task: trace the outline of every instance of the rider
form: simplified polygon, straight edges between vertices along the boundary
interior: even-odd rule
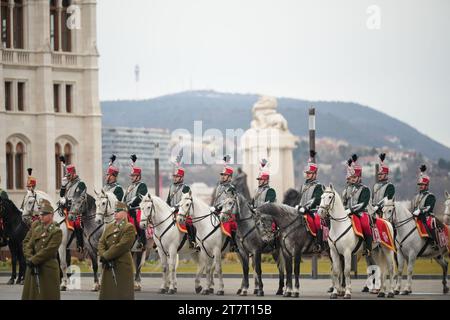
[[[188,185],[184,183],[185,170],[178,166],[173,174],[173,182],[170,186],[168,196],[166,201],[168,205],[174,208],[174,212],[177,213],[179,208],[179,204],[181,200],[183,194],[191,193],[191,189]],[[187,216],[186,223],[186,228],[188,232],[189,244],[190,242],[190,248],[199,251],[200,249],[196,241],[196,229],[192,222],[191,218]]]
[[[256,209],[257,208],[264,204],[269,202],[272,203],[276,202],[276,191],[272,188],[269,186],[270,174],[267,172],[260,172],[260,173],[257,179],[258,181],[258,188],[255,193],[255,195],[251,201],[252,207]]]
[[[60,192],[60,196],[59,205],[64,209],[70,210],[72,203],[73,199],[81,196],[86,193],[86,186],[85,184],[76,173],[76,167],[73,165],[68,165],[66,168],[66,172],[62,185]],[[78,218],[77,216],[74,226],[74,232],[76,237],[77,245],[77,251],[82,252],[84,248],[83,230]]]
[[[344,201],[346,210],[349,215],[355,214],[360,218],[364,233],[365,247],[365,254],[367,257],[371,257],[372,245],[372,233],[370,225],[370,218],[367,212],[367,207],[370,201],[370,189],[362,184],[362,167],[357,163],[358,157],[357,155],[353,155],[351,160],[348,161],[347,180],[348,186],[344,193]]]
[[[136,155],[132,155],[131,158],[133,162],[132,166],[132,170],[130,175],[131,179],[131,184],[127,189],[125,193],[124,199],[129,209],[130,222],[132,219],[138,235],[138,242],[137,249],[144,249],[146,242],[146,237],[145,230],[140,229],[138,220],[137,213],[139,209],[142,198],[149,192],[145,183],[141,182],[141,178],[142,169],[133,165],[137,159]]]
[[[4,233],[2,229],[2,227],[0,224],[0,247],[3,247],[7,245],[8,241],[8,239]],[[8,200],[9,198],[7,192],[0,187],[0,199],[4,200]],[[0,185],[1,183],[1,176],[0,178]],[[0,217],[0,223],[2,222]]]
[[[412,201],[413,215],[417,218],[421,220],[428,234],[433,241],[433,249],[438,250],[436,235],[434,231],[430,229],[427,223],[428,216],[434,217],[434,213],[433,213],[436,202],[435,196],[429,191],[430,177],[426,173],[427,168],[424,164],[420,168],[421,173],[417,184],[419,187],[419,192]]]
[[[316,226],[322,226],[321,225],[320,217],[317,213],[318,207],[320,204],[322,195],[324,190],[324,186],[317,181],[318,170],[318,166],[314,160],[316,156],[316,152],[311,150],[309,162],[307,166],[304,171],[305,182],[302,186],[300,190],[300,203],[296,206],[299,211],[299,213],[303,214],[307,213],[314,219]],[[321,252],[323,248],[323,232],[321,227],[317,228],[316,240],[314,251],[317,252]]]
[[[228,193],[231,192],[236,193],[236,190],[234,186],[231,182],[233,175],[234,170],[230,166],[226,165],[220,174],[221,176],[219,184],[216,189],[212,202],[212,206],[211,211],[216,213],[220,213],[221,209],[222,203],[226,198]],[[236,231],[233,226],[231,229],[231,239],[230,237],[231,242],[230,251],[233,252],[237,252],[237,246],[235,236],[236,238]],[[234,216],[232,216],[229,221],[232,225],[235,220]],[[225,160],[226,164],[229,161]]]
[[[117,178],[119,173],[119,169],[117,167],[113,166],[114,160],[115,162],[116,156],[114,155],[109,159],[111,160],[108,168],[106,174],[106,185],[101,189],[105,192],[113,192],[116,197],[118,201],[122,201],[124,196],[124,191],[123,187],[119,184],[117,182]]]
[[[372,198],[372,204],[374,208],[378,208],[378,206],[382,200],[386,198],[389,200],[393,200],[395,196],[395,188],[393,184],[389,180],[389,176],[390,168],[384,162],[386,155],[384,152],[379,155],[380,161],[380,165],[379,170],[377,174],[377,183],[375,183],[373,187]],[[375,213],[381,216],[382,212],[380,208]]]
[[[29,168],[27,169],[28,173],[27,183],[26,185],[27,191],[31,192],[34,196],[35,193],[35,189],[37,184],[37,182],[36,178],[32,177],[32,168]],[[25,198],[26,200],[28,194],[25,194],[25,195],[22,202],[21,209],[22,211],[24,208],[25,202]],[[33,214],[32,212],[31,214]]]

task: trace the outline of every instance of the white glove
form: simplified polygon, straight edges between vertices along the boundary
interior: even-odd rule
[[[372,209],[374,209],[374,213],[377,213],[379,209],[379,206],[376,206]]]
[[[413,215],[417,217],[417,215],[418,217],[421,212],[420,209],[418,209],[414,211],[413,214]]]
[[[62,187],[66,187],[68,183],[68,181],[67,177],[63,177],[62,182]]]
[[[210,207],[210,212],[212,213],[216,212],[216,208],[213,206],[214,207]]]
[[[346,209],[345,212],[348,216],[349,215],[351,214],[351,209]]]
[[[305,213],[306,211],[304,207],[301,207],[299,211],[301,213]]]
[[[66,203],[66,198],[65,197],[61,197],[59,200],[59,204],[62,206],[64,206]]]
[[[176,210],[176,208],[175,207],[171,207],[171,211],[173,214]]]

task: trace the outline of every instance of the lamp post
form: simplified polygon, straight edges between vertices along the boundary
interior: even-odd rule
[[[155,143],[153,142],[150,144],[154,145],[155,149],[155,155],[154,153],[155,159],[154,158],[155,163],[155,192],[156,196],[160,197],[160,177],[159,162],[160,154],[159,143]]]
[[[309,109],[309,147],[311,151],[315,151],[316,150],[315,139],[315,116],[316,116],[314,107],[313,107]],[[316,255],[313,255],[312,260],[312,278],[317,280],[318,276],[318,260]],[[315,163],[316,161],[315,157],[313,157],[315,158],[310,160]]]

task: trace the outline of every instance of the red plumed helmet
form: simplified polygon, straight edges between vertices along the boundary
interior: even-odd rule
[[[234,172],[233,168],[228,166],[224,167],[224,168],[220,175],[228,175],[232,176]]]
[[[110,175],[118,175],[119,173],[119,169],[117,167],[113,166],[109,166],[107,170],[107,174]]]
[[[386,153],[382,153],[379,155],[380,161],[379,174],[384,174],[388,175],[390,171],[390,170],[389,166],[384,163],[386,157]]]
[[[134,176],[136,176],[141,175],[142,171],[143,170],[139,167],[132,167],[131,174],[129,175]]]
[[[257,180],[269,180],[270,178],[270,174],[267,172],[261,172],[258,177]]]
[[[73,165],[68,165],[66,168],[66,175],[75,174],[76,174],[76,167]]]
[[[429,185],[430,181],[430,177],[427,175],[426,174],[427,169],[426,165],[422,165],[420,168],[420,176],[418,180],[418,185]]]
[[[185,170],[182,168],[177,168],[173,174],[173,176],[182,177],[186,176],[185,175]]]

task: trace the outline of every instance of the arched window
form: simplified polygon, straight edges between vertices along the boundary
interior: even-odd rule
[[[72,164],[72,148],[70,144],[68,143],[67,143],[64,148],[64,155],[66,159],[66,163],[67,165]]]
[[[59,18],[57,8],[57,1],[55,0],[50,0],[50,37],[51,47],[53,51],[58,51],[60,46],[59,45]]]
[[[59,161],[59,157],[63,154],[61,154],[61,147],[59,143],[56,143],[55,146],[55,170],[56,188],[58,191],[61,187],[62,177],[62,165],[60,159]]]
[[[15,171],[16,175],[15,176],[16,188],[17,190],[24,189],[24,148],[23,143],[19,142],[16,147],[15,162]]]
[[[14,187],[13,161],[13,148],[12,144],[8,142],[6,145],[6,172],[7,170],[6,183],[7,189],[13,189]]]
[[[14,0],[13,19],[13,30],[14,48],[21,49],[25,48],[24,47],[24,29],[23,8],[23,0]]]
[[[61,41],[62,45],[62,51],[67,52],[71,52],[72,50],[72,43],[71,30],[68,28],[67,23],[68,19],[69,21],[70,15],[67,10],[70,5],[71,5],[71,1],[69,0],[63,0],[62,3],[63,7],[62,12],[61,33],[61,37],[62,37]]]

